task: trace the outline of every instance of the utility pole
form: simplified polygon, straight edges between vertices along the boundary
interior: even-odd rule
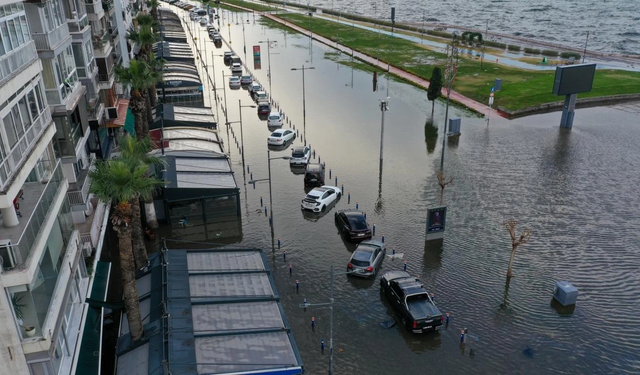
[[[447,46],[447,57],[445,73],[445,81],[447,84],[447,98],[445,114],[445,120],[443,126],[443,131],[442,135],[443,139],[441,156],[440,171],[443,172],[446,142],[446,130],[448,118],[448,114],[451,88],[457,72],[458,56],[458,50],[455,44],[456,33],[454,33],[451,44]]]
[[[384,130],[384,126],[385,112],[388,110],[389,106],[389,97],[385,98],[387,99],[381,100],[380,99],[381,119],[381,132],[380,153],[380,168],[382,168],[383,160],[383,150]]]
[[[584,49],[582,59],[582,64],[583,62],[584,64],[587,51],[587,47],[589,36],[589,31],[587,31],[587,34]]]
[[[313,67],[305,67],[303,64],[301,68],[291,68],[292,72],[293,71],[301,70],[302,72],[303,97],[303,129],[304,143],[305,147],[307,145],[306,130],[306,103],[305,82],[305,70],[309,70],[316,69]]]

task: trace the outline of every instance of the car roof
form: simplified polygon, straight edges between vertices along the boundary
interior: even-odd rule
[[[266,92],[262,90],[261,90],[257,92],[257,94],[261,94],[262,93],[266,95]]]
[[[251,76],[249,75],[242,75],[242,78],[251,78]]]
[[[269,104],[265,102],[262,102],[258,104],[258,107],[270,107],[270,105]]]
[[[315,163],[311,163],[307,165],[307,170],[310,171],[318,171],[322,170],[322,165],[320,164]]]
[[[327,188],[328,187],[317,187],[315,188],[310,192],[316,191],[319,192],[325,192],[331,189]]]
[[[230,78],[229,76],[230,80],[237,80],[241,79],[237,76],[230,76]]]
[[[279,129],[277,130],[276,130],[271,133],[272,135],[278,133],[276,134],[281,134],[285,131],[283,129]]]
[[[339,211],[347,216],[364,216],[364,215],[363,211],[358,210],[354,209],[348,209],[344,210]]]

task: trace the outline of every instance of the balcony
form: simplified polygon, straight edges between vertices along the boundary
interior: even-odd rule
[[[109,11],[104,8],[104,3],[100,0],[87,0],[85,4],[89,17],[91,21],[97,21],[104,17],[105,11]]]
[[[6,54],[0,57],[0,87],[11,77],[23,68],[28,66],[38,59],[35,43],[30,41],[17,49]]]
[[[114,5],[113,1],[103,1],[102,3],[102,7],[104,11],[110,14],[114,9]]]
[[[104,29],[102,34],[93,34],[92,39],[94,50],[94,56],[97,58],[104,57],[108,56],[112,49],[111,41],[110,36],[106,29]]]
[[[81,33],[85,32],[87,27],[89,27],[89,20],[86,14],[84,15],[83,15],[81,19],[68,19],[67,21],[70,34],[71,33]]]
[[[84,223],[74,225],[80,234],[80,242],[81,246],[91,246],[92,248],[96,247],[100,239],[102,225],[105,218],[105,213],[108,217],[109,206],[103,202],[95,200],[95,204],[96,206],[92,214],[88,217]]]
[[[110,89],[113,85],[115,81],[115,75],[113,70],[112,70],[106,74],[99,73],[98,76],[98,84],[100,89],[105,90]]]
[[[0,182],[3,186],[3,190],[6,183],[13,175],[21,170],[22,165],[29,156],[32,149],[49,126],[53,126],[50,108],[47,106],[44,111],[31,127],[12,149],[4,160],[0,164]]]
[[[32,36],[35,42],[36,48],[39,51],[53,51],[64,41],[70,37],[69,28],[66,22],[61,25],[52,31],[48,33],[32,33]]]
[[[109,27],[109,32],[113,40],[114,39],[118,37],[119,31],[117,27]]]
[[[81,170],[77,177],[76,183],[70,183],[69,188],[67,193],[69,200],[70,205],[86,205],[89,193],[89,189],[91,184],[91,179],[88,175],[91,170],[93,170],[93,163],[96,158],[92,157],[89,162],[91,167]]]
[[[40,232],[41,227],[58,192],[64,185],[65,180],[59,160],[54,166],[52,162],[40,162],[47,169],[48,181],[45,176],[45,182],[32,182],[24,184],[22,190],[22,199],[18,200],[21,217],[17,226],[6,228],[2,226],[1,233],[2,241],[4,245],[0,250],[3,260],[2,269],[6,270],[15,268],[24,269],[25,263]]]

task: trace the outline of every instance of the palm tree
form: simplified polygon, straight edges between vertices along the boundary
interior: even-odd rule
[[[146,3],[147,7],[149,7],[151,9],[150,13],[154,21],[158,22],[159,21],[158,8],[159,3],[158,0],[149,0]]]
[[[158,186],[159,182],[146,176],[147,168],[141,165],[133,169],[125,160],[114,159],[106,161],[98,160],[95,165],[95,170],[88,172],[92,180],[90,190],[100,199],[107,202],[113,202],[115,206],[110,217],[114,230],[117,234],[120,256],[120,264],[122,277],[123,297],[132,341],[138,341],[143,335],[143,329],[139,304],[139,298],[136,285],[131,235],[132,231],[132,209],[131,200],[137,200],[141,196],[151,194]]]
[[[148,168],[158,166],[164,164],[161,158],[154,156],[148,154],[151,149],[151,141],[148,137],[141,140],[136,140],[131,137],[122,137],[119,141],[119,145],[121,152],[121,157],[134,167],[142,165]],[[144,197],[145,209],[145,213],[147,220],[147,225],[154,230],[158,225],[152,195]],[[143,234],[139,214],[137,220],[137,226],[140,230],[140,234],[134,233],[133,239],[134,253],[137,248],[145,251]]]
[[[127,35],[127,39],[140,46],[140,50],[138,54],[138,57],[148,62],[149,62],[149,54],[151,51],[154,43],[158,42],[160,40],[160,36],[153,30],[152,26],[145,24],[140,25],[136,28],[132,28],[128,31]],[[139,15],[138,18],[147,19],[144,17],[151,17],[147,16]]]
[[[150,119],[149,115],[151,111],[147,104],[148,89],[155,86],[159,79],[159,74],[153,71],[145,61],[139,60],[131,60],[129,67],[116,66],[115,72],[118,82],[131,88],[131,98],[129,106],[134,116],[136,135],[138,140],[144,139],[148,135],[149,129],[148,122]]]

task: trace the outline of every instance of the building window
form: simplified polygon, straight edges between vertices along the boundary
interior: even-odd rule
[[[74,58],[78,76],[82,78],[86,78],[87,76],[84,59],[83,48],[82,44],[77,44],[72,44]]]

